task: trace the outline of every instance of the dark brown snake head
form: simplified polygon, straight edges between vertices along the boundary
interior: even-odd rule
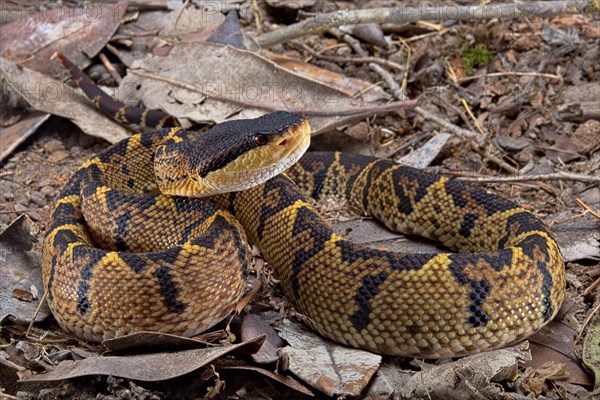
[[[282,172],[293,164],[304,154],[310,143],[310,127],[305,117],[282,111],[278,111],[256,118],[230,121],[219,124],[207,132],[195,134],[192,139],[183,140],[187,132],[175,129],[165,142],[157,149],[154,164],[159,187],[162,193],[181,196],[200,197],[246,189],[260,184]]]

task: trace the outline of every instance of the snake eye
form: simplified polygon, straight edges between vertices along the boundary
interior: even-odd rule
[[[265,145],[268,143],[268,139],[266,135],[261,135],[259,134],[254,136],[254,140],[256,144],[260,146]]]

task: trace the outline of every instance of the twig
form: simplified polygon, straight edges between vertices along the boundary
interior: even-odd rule
[[[402,108],[411,108],[415,106],[416,100],[408,100],[406,101],[399,101],[376,105],[330,111],[319,109],[287,109],[287,111],[316,116],[346,116],[365,117],[377,113],[393,111]],[[184,89],[201,94],[209,98],[221,101],[240,105],[245,107],[262,109],[272,111],[279,110],[282,108],[271,105],[242,101],[237,99],[205,92],[199,87],[183,82],[175,80],[159,75],[131,69],[129,72],[147,78],[165,82]]]
[[[190,0],[185,0],[185,1],[176,17],[173,28],[173,32],[177,32],[177,26],[182,15],[185,10],[188,6],[190,2]]]
[[[517,76],[540,77],[558,80],[562,79],[561,77],[556,75],[544,73],[534,72],[520,72],[509,71],[505,72],[490,73],[477,75],[465,77],[458,79],[458,83],[462,83],[481,78],[486,78],[508,76]]]
[[[600,220],[600,211],[595,210],[590,207],[586,204],[580,199],[578,198],[576,198],[576,202],[582,207],[593,215]]]
[[[577,343],[581,338],[581,334],[582,336],[583,332],[588,325],[592,318],[595,314],[600,308],[600,303],[598,303],[592,310],[588,316],[586,317],[581,326],[576,339]]]
[[[378,8],[358,10],[340,10],[325,14],[320,14],[295,24],[257,36],[256,40],[261,47],[265,48],[297,38],[305,35],[322,32],[341,25],[364,23],[404,23],[420,21],[438,21],[451,20],[460,21],[483,20],[498,18],[504,19],[526,17],[541,17],[565,14],[580,14],[592,9],[592,4],[587,0],[564,0],[560,1],[537,1],[508,4],[483,4],[459,6],[406,5],[401,7],[391,8]]]
[[[108,59],[105,54],[100,52],[99,57],[101,61],[105,67],[117,84],[118,85],[120,85],[122,81],[121,77],[117,72],[113,65]]]
[[[404,71],[405,67],[397,63],[391,61],[376,57],[369,56],[367,57],[358,57],[354,58],[350,57],[334,56],[324,55],[319,52],[315,51],[309,47],[303,44],[303,47],[306,51],[310,52],[313,57],[327,61],[331,62],[340,63],[356,63],[360,64],[369,63],[373,63],[380,64],[391,69],[400,71]]]
[[[512,182],[537,181],[578,181],[594,183],[600,183],[600,176],[592,176],[562,171],[559,172],[553,173],[529,175],[507,176],[500,177],[488,176],[482,176],[460,177],[456,179],[464,181],[469,181],[483,183]]]
[[[44,292],[44,294],[40,300],[40,301],[32,317],[25,333],[25,337],[30,337],[30,333],[36,318],[40,311],[47,298],[47,293],[49,292]]]
[[[461,128],[445,120],[426,110],[419,106],[418,106],[413,110],[420,115],[425,119],[435,123],[443,127],[458,136],[465,139],[474,139],[478,143],[483,143],[485,139],[483,136],[475,132]]]
[[[600,278],[598,278],[583,291],[582,295],[584,296],[590,293],[594,290],[599,286],[600,286]]]

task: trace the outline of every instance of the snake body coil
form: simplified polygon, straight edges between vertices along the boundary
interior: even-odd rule
[[[53,211],[43,253],[43,276],[50,306],[61,327],[79,337],[96,341],[143,329],[191,336],[215,324],[230,312],[243,292],[249,259],[245,238],[256,245],[278,275],[285,293],[314,330],[336,342],[380,353],[431,358],[462,355],[503,346],[524,339],[544,325],[556,314],[564,298],[565,276],[562,256],[550,230],[533,214],[506,199],[485,190],[385,160],[335,153],[308,153],[285,173],[244,191],[212,196],[210,202],[158,193],[154,159],[160,146],[169,140],[186,141],[191,134],[178,128],[141,133],[109,148],[82,166],[67,184]],[[341,195],[362,213],[374,216],[391,229],[435,239],[457,253],[439,254],[400,254],[357,246],[332,231],[303,195],[318,198]],[[164,170],[160,172],[161,179],[169,179]]]

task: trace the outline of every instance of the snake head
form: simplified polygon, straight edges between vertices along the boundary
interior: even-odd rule
[[[307,149],[310,143],[310,127],[305,117],[282,111],[278,111],[253,119],[246,119],[225,122],[217,125],[207,132],[194,134],[191,138],[181,140],[181,135],[158,148],[155,158],[155,172],[161,192],[168,194],[193,197],[202,197],[216,194],[242,190],[258,185],[279,174],[296,162]]]

